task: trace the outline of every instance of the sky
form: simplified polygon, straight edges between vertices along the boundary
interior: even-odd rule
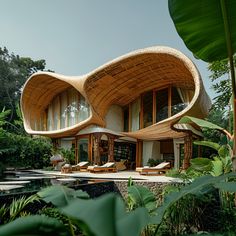
[[[0,14],[0,47],[6,47],[10,52],[25,57],[31,57],[33,60],[46,59],[46,68],[65,75],[80,75],[85,74],[109,61],[129,52],[139,49],[152,46],[168,46],[177,49],[186,55],[194,62],[201,74],[206,90],[211,98],[215,97],[214,91],[212,90],[206,63],[200,60],[195,59],[192,54],[187,48],[177,33],[168,11],[168,0],[0,0],[1,13]]]

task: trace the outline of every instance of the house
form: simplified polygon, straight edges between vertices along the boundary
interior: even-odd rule
[[[76,162],[88,160],[99,164],[106,161],[125,161],[127,166],[132,169],[139,166],[146,165],[149,158],[169,160],[176,168],[188,166],[192,155],[192,140],[201,137],[201,132],[186,125],[176,124],[181,117],[187,115],[202,118],[206,117],[211,104],[210,100],[205,90],[199,73],[192,61],[180,52],[168,47],[156,46],[132,52],[111,61],[87,74],[79,76],[66,76],[48,72],[38,72],[32,75],[25,83],[22,94],[21,103],[25,130],[30,134],[47,136],[53,139],[55,146],[69,148],[73,146],[75,150]]]

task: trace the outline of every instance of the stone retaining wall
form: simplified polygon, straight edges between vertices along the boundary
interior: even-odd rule
[[[176,183],[160,182],[139,181],[137,181],[133,180],[134,184],[137,185],[146,187],[151,190],[154,194],[157,200],[160,201],[162,200],[162,193],[164,188],[169,185],[176,185]],[[127,198],[127,187],[128,181],[126,180],[114,180],[114,191],[118,193],[125,199]]]

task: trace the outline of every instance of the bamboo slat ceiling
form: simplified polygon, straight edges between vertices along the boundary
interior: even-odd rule
[[[113,104],[123,106],[134,100],[144,92],[170,85],[193,90],[195,92],[192,100],[188,107],[173,117],[161,122],[135,132],[123,134],[131,137],[143,139],[154,139],[184,135],[184,133],[178,133],[170,128],[182,115],[193,115],[197,117],[204,117],[207,113],[210,105],[210,101],[205,91],[199,74],[195,66],[188,58],[178,51],[167,47],[152,47],[129,53],[110,62],[85,75],[74,77],[60,75],[48,72],[39,72],[32,75],[26,83],[24,87],[21,99],[21,104],[24,120],[25,129],[28,133],[46,135],[52,137],[58,137],[75,135],[80,130],[87,126],[95,124],[105,127],[104,118],[109,107]],[[62,130],[52,131],[34,131],[30,125],[30,119],[36,119],[39,113],[44,110],[55,96],[72,86],[77,89],[87,100],[91,107],[91,115],[87,120],[76,125]]]

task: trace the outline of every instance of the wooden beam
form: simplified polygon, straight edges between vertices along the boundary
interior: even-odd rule
[[[193,140],[192,138],[192,134],[190,131],[187,136],[184,139],[184,154],[183,169],[187,169],[190,165],[190,161],[192,157],[192,144]]]
[[[137,140],[136,147],[136,167],[141,167],[142,165],[142,157],[143,145],[143,141],[141,140]]]
[[[88,160],[91,164],[93,161],[92,162],[93,158],[93,134],[90,134],[89,137],[89,141],[88,156]]]

